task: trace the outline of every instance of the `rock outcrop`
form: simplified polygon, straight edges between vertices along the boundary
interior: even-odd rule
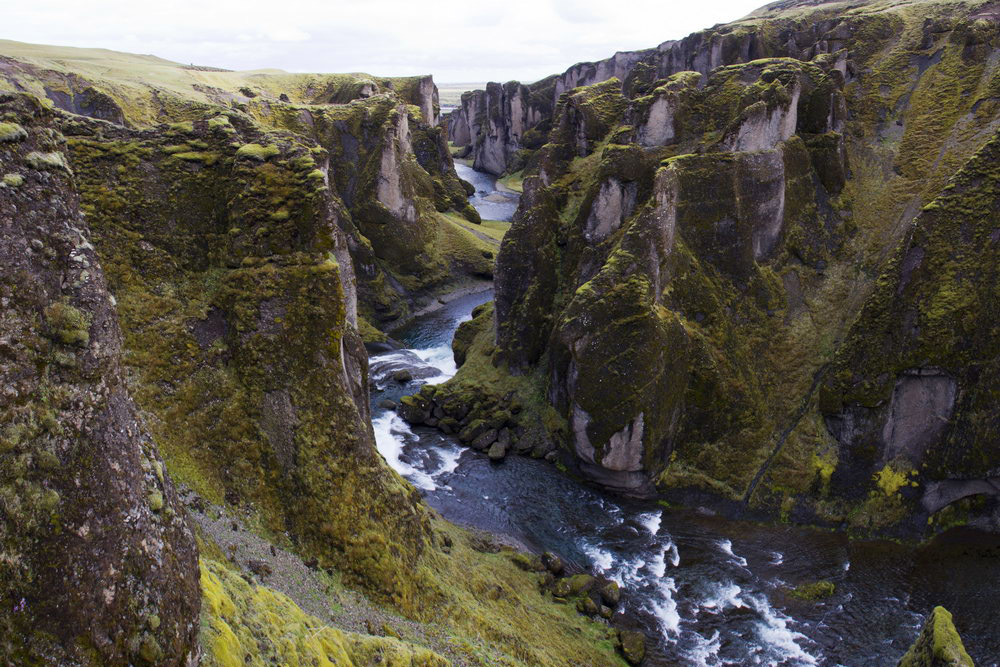
[[[376,336],[374,327],[389,328],[431,301],[436,294],[492,276],[492,266],[474,236],[454,220],[480,222],[454,169],[443,127],[439,127],[438,91],[431,76],[381,78],[368,75],[303,75],[278,72],[255,74],[189,67],[148,56],[118,54],[102,68],[102,55],[81,49],[45,47],[0,41],[4,67],[0,69],[0,88],[30,92],[59,109],[132,128],[147,128],[175,118],[180,110],[200,109],[203,117],[219,113],[306,136],[317,142],[330,166],[313,175],[334,191],[339,207],[337,221],[349,239],[347,247],[357,272],[358,299],[366,337]],[[146,67],[140,79],[122,68],[123,63]]]
[[[54,116],[34,98],[0,93],[0,279],[0,385],[0,545],[0,659],[7,664],[30,665],[195,664],[200,603],[195,540],[147,423],[128,386],[122,331],[101,261],[92,244],[92,232],[80,209],[80,200],[65,142]]]
[[[966,651],[952,620],[952,615],[941,606],[934,608],[924,625],[916,641],[898,663],[898,667],[974,667],[973,661]]]
[[[786,57],[808,61],[819,55],[840,52],[857,29],[854,19],[838,19],[839,3],[825,3],[831,7],[811,12],[807,18],[789,19],[782,14],[788,9],[775,3],[753,13],[746,19],[695,33],[683,39],[664,42],[654,48],[617,53],[605,60],[574,65],[563,73],[528,85],[513,81],[503,84],[490,83],[485,90],[475,90],[463,94],[461,107],[450,114],[449,137],[456,146],[468,146],[477,169],[496,174],[518,171],[524,167],[529,153],[540,147],[553,121],[558,100],[562,93],[616,78],[629,97],[648,92],[655,82],[681,72],[695,72],[703,82],[715,68],[771,57]],[[662,122],[670,112],[668,104],[661,100],[651,110],[656,126],[638,139],[642,145],[663,145],[670,140],[668,123]],[[836,66],[846,75],[848,62],[841,59]],[[762,20],[769,21],[767,30],[759,28]],[[755,122],[767,122],[763,117]]]
[[[846,525],[855,530],[912,534],[961,522],[996,527],[996,423],[987,407],[995,394],[997,258],[995,149],[1000,107],[995,91],[1000,31],[994,21],[948,3],[926,2],[921,16],[876,2],[840,17],[837,3],[784,5],[660,50],[647,68],[636,64],[626,76],[565,92],[557,101],[546,143],[528,158],[522,203],[497,259],[495,319],[463,334],[464,365],[433,399],[455,409],[456,432],[481,419],[489,423],[513,396],[526,410],[503,421],[523,450],[544,454],[556,446],[587,476],[611,487],[687,501],[717,498],[803,521]],[[588,69],[596,77],[614,67]]]
[[[266,131],[240,114],[220,114],[171,127],[134,131],[102,122],[66,117],[62,129],[68,136],[67,159],[75,173],[87,219],[121,318],[138,405],[150,415],[151,428],[169,467],[182,482],[213,502],[256,507],[267,529],[290,534],[302,553],[341,570],[388,599],[405,597],[414,583],[402,575],[422,553],[430,533],[429,518],[415,491],[387,469],[375,448],[369,424],[367,356],[359,334],[356,298],[348,237],[343,230],[346,208],[333,192],[329,153],[302,135]],[[390,185],[372,187],[394,206],[403,205]],[[401,129],[384,137],[394,156]],[[396,128],[406,129],[406,115],[396,117]]]

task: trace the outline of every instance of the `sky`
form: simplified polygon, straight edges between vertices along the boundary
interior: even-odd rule
[[[296,72],[366,72],[383,77],[433,73],[436,83],[451,83],[517,80],[529,82],[563,71],[577,62],[605,59],[617,51],[647,48],[713,25],[735,20],[764,4],[766,0],[512,0],[485,2],[478,0],[435,2],[431,0],[159,0],[19,0],[5,3],[0,38],[33,43],[102,48],[154,55],[180,62],[242,70],[276,68]]]

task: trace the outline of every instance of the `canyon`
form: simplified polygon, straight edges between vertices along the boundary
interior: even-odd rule
[[[998,249],[1000,242],[1000,9],[984,0],[780,1],[737,21],[531,82],[490,83],[443,116],[433,78],[228,71],[136,55],[0,41],[0,656],[13,665],[364,665],[869,664],[990,664],[1000,650],[990,624],[1000,518]]]

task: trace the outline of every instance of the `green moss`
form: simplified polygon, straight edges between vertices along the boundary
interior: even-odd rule
[[[947,665],[957,667],[973,667],[974,663],[966,651],[962,641],[955,627],[951,613],[939,606],[933,609],[914,644],[900,660],[897,667],[934,667]]]
[[[204,651],[204,663],[210,667],[248,666],[253,667],[275,664],[292,665],[360,666],[377,663],[400,667],[446,667],[449,662],[432,651],[389,637],[377,637],[343,632],[304,612],[286,596],[269,588],[249,584],[238,575],[210,560],[203,560],[201,564],[201,579],[204,602],[201,623],[201,641]]]
[[[209,167],[219,159],[218,153],[212,152],[186,151],[173,153],[173,157],[177,159],[189,162],[195,162],[204,164]]]
[[[241,146],[236,153],[237,157],[262,162],[279,154],[280,151],[276,145],[263,145],[251,143]]]
[[[27,138],[27,132],[21,126],[16,123],[10,122],[0,122],[0,143],[17,142],[21,141]]]
[[[51,303],[45,310],[45,317],[50,336],[61,343],[69,345],[86,345],[89,341],[90,316],[69,304],[66,300]]]
[[[806,601],[816,601],[828,598],[834,595],[836,588],[833,582],[825,580],[801,584],[788,592],[790,596]]]
[[[163,508],[164,500],[162,493],[157,490],[150,492],[148,499],[150,509],[155,512],[159,512]]]
[[[25,162],[34,169],[41,171],[50,170],[57,170],[69,172],[70,168],[62,152],[51,152],[45,153],[37,151],[31,151],[25,158]]]
[[[0,182],[4,187],[15,188],[20,187],[24,182],[24,178],[21,174],[13,173],[9,173],[4,175]]]

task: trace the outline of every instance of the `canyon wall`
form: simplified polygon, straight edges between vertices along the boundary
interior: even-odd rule
[[[996,361],[996,175],[992,167],[1000,119],[998,18],[988,5],[925,2],[891,6],[873,2],[847,11],[840,3],[790,3],[647,54],[649,67],[561,94],[544,144],[526,159],[524,197],[497,260],[495,308],[460,330],[465,360],[455,380],[423,397],[458,422],[446,426],[468,436],[476,421],[511,434],[513,450],[560,456],[584,475],[610,487],[686,502],[707,502],[865,532],[923,533],[963,522],[997,529],[996,421],[985,410],[995,393],[990,370]],[[609,74],[629,59],[570,71]]]
[[[159,60],[146,83],[157,106],[120,106],[119,116],[37,92],[58,75],[104,89],[115,104],[144,94],[130,78],[92,79],[83,64],[40,70],[8,55],[0,82],[29,92],[0,92],[0,285],[3,394],[0,398],[0,535],[3,539],[0,621],[0,662],[28,665],[355,664],[443,665],[473,652],[488,661],[549,665],[568,656],[584,665],[614,662],[613,630],[561,610],[539,592],[538,575],[518,569],[499,545],[442,521],[378,453],[370,420],[366,341],[442,292],[479,284],[492,275],[492,249],[465,227],[479,221],[453,168],[442,130],[425,121],[428,112],[398,90],[358,88],[355,75],[319,77],[331,85],[308,105],[257,94],[235,104],[202,99],[203,91],[172,88],[156,78],[156,66],[199,72]],[[400,640],[371,618],[395,618],[420,632]],[[347,627],[336,627],[331,611],[345,603],[364,610],[348,616]],[[147,58],[114,53],[111,61]]]

